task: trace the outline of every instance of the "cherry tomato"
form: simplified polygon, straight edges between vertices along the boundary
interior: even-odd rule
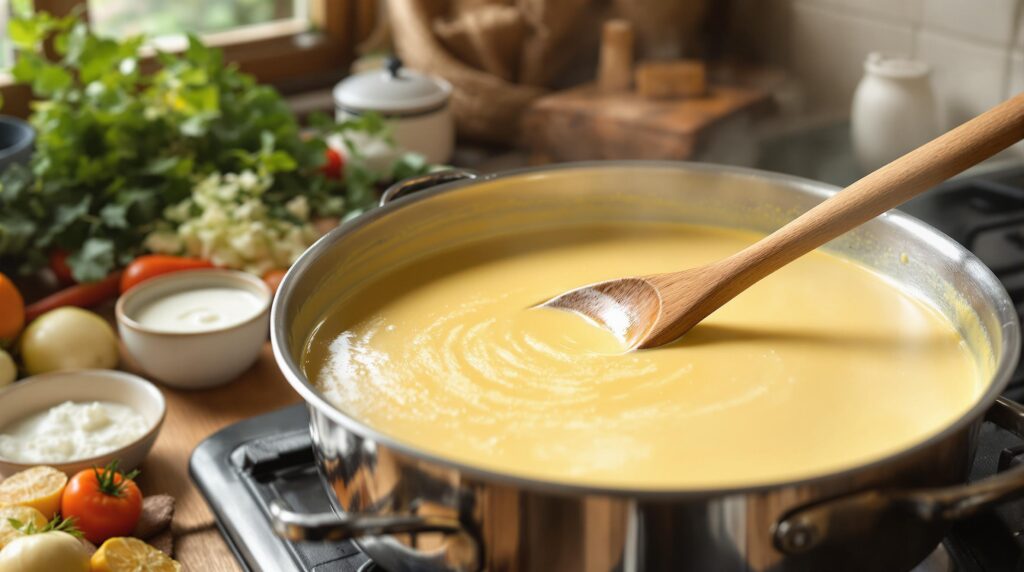
[[[140,517],[142,508],[142,494],[133,479],[138,473],[134,471],[126,475],[117,469],[117,462],[115,461],[105,468],[96,468],[84,470],[73,476],[66,486],[61,499],[61,517],[66,518],[74,518],[74,524],[91,543],[99,545],[108,538],[124,536],[129,536],[134,530]]]
[[[125,269],[120,285],[121,294],[140,283],[160,275],[186,270],[206,268],[213,268],[213,264],[205,260],[193,258],[164,255],[145,255],[137,258]]]
[[[76,282],[71,271],[66,261],[68,256],[67,252],[61,249],[53,249],[49,255],[49,267],[54,274],[61,285],[69,285]]]
[[[326,178],[339,180],[342,178],[345,164],[344,158],[339,151],[328,146],[325,152],[325,163],[321,167],[321,171]]]
[[[288,270],[276,269],[275,270],[271,270],[264,274],[262,278],[264,282],[268,285],[275,295],[287,271]]]

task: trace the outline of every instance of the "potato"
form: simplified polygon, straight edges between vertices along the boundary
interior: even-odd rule
[[[43,314],[30,323],[21,335],[20,350],[26,372],[31,375],[54,371],[85,368],[107,369],[116,367],[119,358],[117,337],[108,323],[97,314],[75,307],[61,307]]]

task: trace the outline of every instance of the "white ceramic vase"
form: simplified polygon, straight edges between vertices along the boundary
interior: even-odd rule
[[[908,59],[887,57],[877,52],[869,55],[864,65],[865,74],[856,89],[852,103],[851,124],[854,151],[861,167],[867,171],[877,169],[938,135],[935,97],[930,81],[930,67],[924,62]]]

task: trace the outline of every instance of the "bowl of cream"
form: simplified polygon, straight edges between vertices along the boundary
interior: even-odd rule
[[[268,324],[272,292],[263,281],[249,274],[231,270],[202,269],[180,272],[155,278],[142,283],[122,295],[115,306],[119,333],[129,353],[138,365],[151,377],[170,386],[193,389],[214,387],[232,381],[250,367],[259,356],[268,335]]]
[[[156,440],[166,412],[165,401],[161,392],[151,383],[133,374],[111,370],[70,370],[37,375],[0,390],[0,474],[6,476],[35,465],[50,465],[69,474],[95,466],[104,466],[114,459],[118,459],[121,468],[129,470],[142,462]]]

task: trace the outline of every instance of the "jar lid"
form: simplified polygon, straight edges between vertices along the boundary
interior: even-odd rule
[[[917,78],[929,75],[930,67],[926,62],[898,56],[888,56],[879,52],[871,52],[864,63],[866,73],[893,78]]]
[[[402,67],[402,62],[397,58],[390,58],[385,68],[356,74],[341,81],[333,90],[333,97],[338,108],[343,111],[354,113],[375,112],[392,116],[407,116],[431,112],[443,107],[447,102],[452,91],[451,84],[440,78],[424,74]]]

